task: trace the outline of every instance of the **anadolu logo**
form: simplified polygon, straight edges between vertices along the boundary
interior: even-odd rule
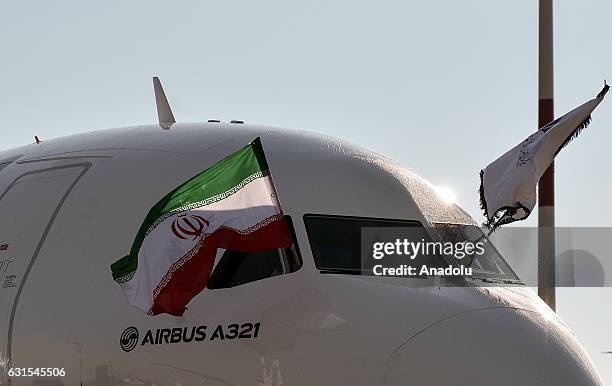
[[[138,343],[139,339],[139,334],[138,329],[132,326],[125,329],[122,334],[120,338],[120,345],[122,349],[126,352],[130,352],[135,348]]]
[[[203,233],[205,227],[209,226],[209,222],[201,216],[192,214],[191,215],[183,214],[173,221],[171,227],[172,231],[174,235],[181,239],[186,240],[191,237],[193,241]]]

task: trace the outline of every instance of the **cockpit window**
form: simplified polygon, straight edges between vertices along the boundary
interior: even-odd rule
[[[212,273],[207,286],[210,289],[214,289],[229,288],[279,275],[295,272],[301,268],[302,262],[295,236],[290,216],[284,216],[290,228],[294,242],[289,248],[281,249],[276,249],[254,253],[250,253],[231,250],[225,250]]]
[[[481,243],[483,248],[478,253],[455,255],[443,251],[423,254],[410,259],[411,264],[417,267],[424,265],[431,267],[463,266],[472,268],[472,278],[483,281],[513,283],[520,284],[520,280],[487,237],[478,226],[436,223],[426,228],[416,221],[366,218],[329,215],[310,214],[303,216],[316,267],[323,272],[337,273],[371,274],[371,267],[364,263],[364,256],[370,256],[372,251],[363,248],[371,248],[374,242],[400,239],[425,245],[432,244],[445,244],[459,245],[466,242]],[[400,256],[395,260],[386,260],[392,262],[406,263],[406,256]],[[384,259],[394,258],[388,256]],[[414,277],[426,277],[415,275]],[[393,228],[398,228],[396,232]]]
[[[473,278],[478,279],[512,282],[520,283],[520,279],[514,272],[479,226],[459,224],[433,223],[434,227],[443,241],[457,242],[468,241],[475,243],[482,242],[484,253],[476,254],[468,256],[457,262],[473,269]]]
[[[415,232],[409,232],[410,236],[415,238],[415,241],[430,239],[427,233],[419,221],[400,220],[312,214],[306,214],[304,218],[307,233],[316,267],[324,272],[337,272],[359,274],[372,272],[364,266],[364,260],[362,254],[364,248],[370,248],[373,240],[362,240],[362,230],[367,229],[372,236],[376,238],[376,232],[371,232],[372,228],[385,228],[388,235],[388,228],[415,228]],[[440,266],[441,259],[436,261],[434,256],[434,260],[427,261],[432,266]]]

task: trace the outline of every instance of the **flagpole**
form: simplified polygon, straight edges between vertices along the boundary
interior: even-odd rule
[[[285,217],[280,201],[276,188],[270,169],[268,164],[268,171],[270,179],[270,183],[272,190],[272,194],[278,206],[281,218],[286,221]],[[294,258],[299,255],[295,245],[297,241],[295,237],[293,229],[291,229],[290,236],[292,240],[290,248],[292,252]],[[282,262],[283,262],[283,269],[288,273],[290,268],[284,265],[288,263],[288,262],[284,260],[283,254],[279,248],[278,252]],[[288,256],[285,257],[288,259]],[[262,147],[263,150],[263,144]]]
[[[556,309],[555,287],[556,283],[555,256],[555,236],[554,229],[555,223],[554,200],[554,160],[539,180],[538,191],[538,294],[552,310]],[[539,87],[538,118],[539,128],[554,119],[554,83],[553,60],[553,0],[539,0]]]

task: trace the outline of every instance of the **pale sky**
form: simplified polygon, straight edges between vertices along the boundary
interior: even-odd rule
[[[461,204],[479,221],[483,220],[478,204],[478,170],[537,129],[537,1],[348,1],[268,0],[255,1],[46,1],[0,1],[0,78],[1,150],[33,142],[34,135],[47,139],[85,131],[156,122],[151,76],[160,76],[178,122],[242,119],[248,123],[266,124],[320,132],[355,142],[401,161],[433,183],[454,189]],[[612,9],[610,0],[555,0],[555,111],[558,116],[598,94],[605,78],[612,80],[612,54],[609,21]],[[612,226],[612,183],[610,179],[612,132],[612,101],[606,99],[594,113],[592,124],[557,158],[557,226]],[[612,383],[612,356],[600,353],[612,349],[612,289],[564,289],[558,291],[558,311],[585,345],[606,383]],[[537,224],[535,214],[524,225]]]

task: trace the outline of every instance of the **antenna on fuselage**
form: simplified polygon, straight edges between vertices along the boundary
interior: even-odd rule
[[[168,129],[176,122],[173,114],[160,81],[158,77],[153,77],[154,90],[159,123],[160,126],[164,129]]]

